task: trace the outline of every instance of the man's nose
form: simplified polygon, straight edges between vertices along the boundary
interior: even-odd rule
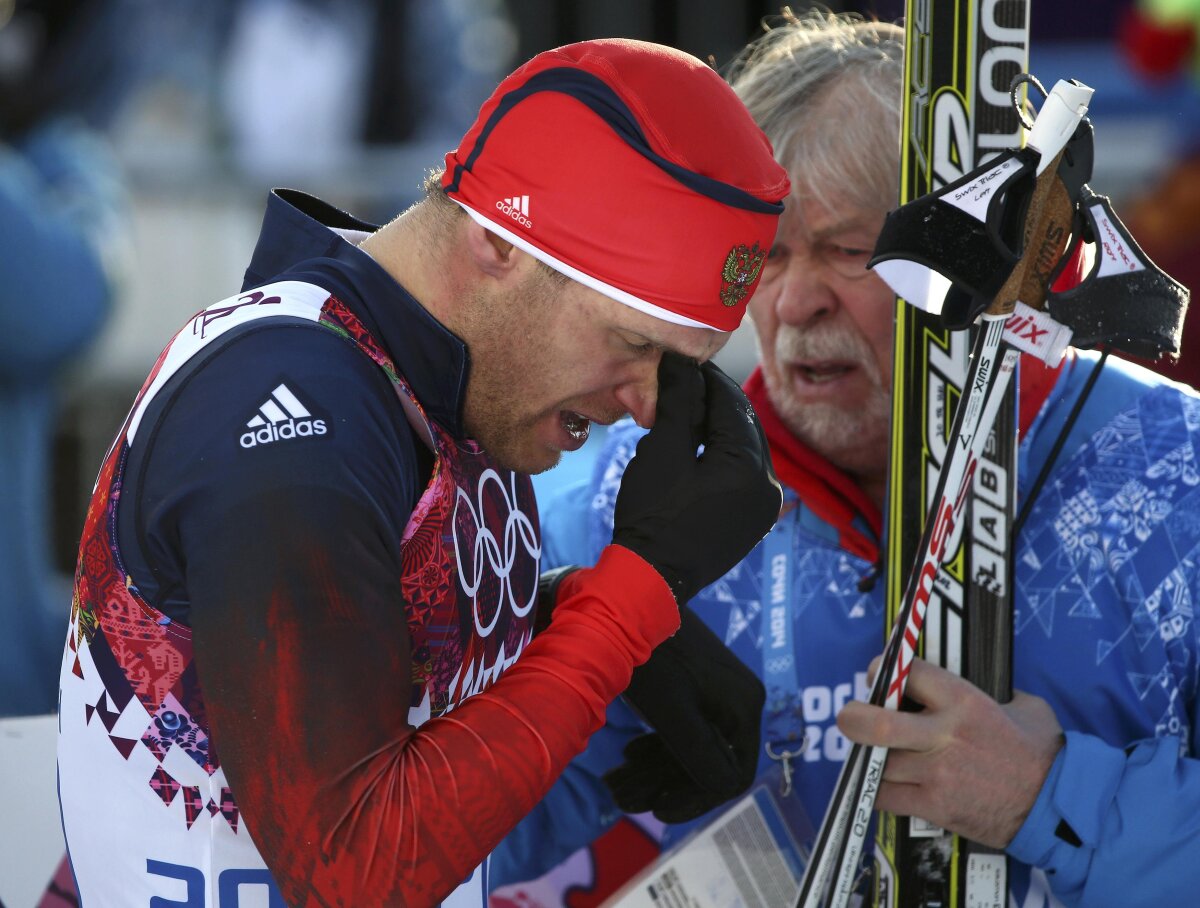
[[[656,357],[653,363],[645,363],[637,376],[619,385],[615,391],[615,396],[619,404],[634,420],[642,428],[651,428],[654,423],[658,391],[657,369],[659,357]]]
[[[778,282],[778,294],[775,300],[776,313],[781,322],[795,326],[804,326],[833,314],[838,306],[838,301],[832,285],[828,268],[813,256],[792,256]]]

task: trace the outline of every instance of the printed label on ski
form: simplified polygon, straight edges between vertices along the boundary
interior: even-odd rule
[[[1021,130],[1007,90],[1013,77],[1028,67],[1028,0],[954,0],[945,4],[908,0],[906,12],[905,100],[900,202],[906,202],[957,180],[996,153],[1021,144]],[[924,628],[923,658],[963,675],[1002,701],[1011,693],[1010,533],[1015,497],[1016,430],[1014,381],[972,481],[972,496],[947,550],[951,553],[934,581]],[[897,301],[887,560],[888,632],[899,611],[939,473],[949,454],[949,431],[968,371],[969,332],[947,332],[937,318]],[[917,827],[884,813],[876,829],[876,905],[962,908],[1005,904],[993,901],[996,891],[1008,890],[1004,858],[926,825]],[[975,196],[987,186],[961,203],[982,204]]]

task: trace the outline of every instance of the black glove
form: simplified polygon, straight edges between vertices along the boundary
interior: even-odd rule
[[[632,550],[656,569],[664,578],[681,606],[738,563],[766,534],[777,519],[783,494],[772,468],[767,443],[756,414],[739,386],[711,362],[700,366],[675,354],[664,354],[658,371],[659,390],[654,428],[638,442],[635,455],[625,471],[615,504],[613,542]]]
[[[533,636],[537,636],[549,626],[557,600],[559,587],[564,579],[570,574],[580,569],[579,565],[565,565],[541,573],[539,577],[536,609],[533,627]]]
[[[760,743],[760,728],[766,690],[752,671],[746,667],[694,613],[683,607],[679,631],[653,651],[648,662],[636,669],[624,697],[656,731],[633,740],[624,748],[625,763],[603,776],[619,808],[630,813],[652,811],[657,818],[670,824],[696,818],[746,790],[755,779]]]

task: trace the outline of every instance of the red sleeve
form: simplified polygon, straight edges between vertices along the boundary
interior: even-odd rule
[[[380,754],[375,771],[364,767],[357,783],[343,788],[346,800],[361,800],[368,790],[393,793],[382,805],[381,827],[398,828],[402,834],[374,849],[397,857],[362,876],[363,890],[353,889],[347,904],[363,904],[387,891],[405,905],[436,903],[467,876],[544,796],[572,758],[583,750],[589,737],[603,725],[607,705],[627,687],[634,667],[647,660],[652,649],[679,628],[678,610],[666,584],[644,561],[624,548],[609,545],[595,568],[579,572],[564,582],[551,625],[530,644],[516,664],[493,686],[447,715],[430,721],[397,742],[392,753]],[[339,845],[351,854],[356,847],[348,837]]]

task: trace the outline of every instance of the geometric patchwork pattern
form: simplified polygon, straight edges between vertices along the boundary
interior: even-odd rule
[[[109,709],[107,691],[101,692],[101,694],[94,708],[88,708],[86,718],[89,723],[94,715],[99,717],[107,731],[111,732],[117,721],[120,717],[120,711]]]
[[[127,760],[138,743],[136,739],[126,739],[110,735],[109,740],[121,755]]]
[[[1195,400],[1169,387],[1158,387],[1139,397],[1134,405],[1108,422],[1086,444],[1056,468],[1033,505],[1017,549],[1017,650],[1066,654],[1072,647],[1091,651],[1090,670],[1123,668],[1124,699],[1160,717],[1157,728],[1189,738],[1192,731],[1186,704],[1194,701],[1200,684],[1194,604],[1200,589],[1200,407]],[[1049,648],[1038,641],[1056,641]]]
[[[231,790],[227,787],[221,788],[221,801],[219,805],[219,809],[222,815],[228,823],[234,833],[238,832],[240,813],[232,794]]]
[[[186,822],[189,830],[195,821],[205,809],[205,801],[198,786],[182,786],[181,790],[183,795]]]
[[[156,792],[166,805],[170,805],[181,788],[180,784],[171,777],[163,767],[157,767],[149,782],[150,787]]]
[[[119,496],[119,478],[115,464],[123,461],[128,446],[115,447],[102,469],[97,495],[88,514],[84,545],[89,554],[77,579],[69,646],[79,653],[78,640],[84,639],[101,690],[94,703],[84,703],[84,725],[102,725],[114,749],[126,760],[142,745],[161,763],[173,748],[181,748],[211,776],[218,769],[210,760],[207,736],[180,700],[197,701],[198,688],[190,662],[190,642],[181,631],[154,620],[154,613],[139,599],[118,567],[113,540],[113,509]],[[182,792],[186,820],[189,828],[203,811],[224,813],[236,829],[237,810],[227,788],[221,804],[206,804],[198,786],[184,787],[160,764],[146,782],[166,807],[172,805]],[[138,738],[114,734],[116,727],[138,726],[149,711],[149,722]]]
[[[222,787],[219,803],[211,799],[205,800],[198,786],[183,786],[177,781],[162,767],[158,767],[149,780],[150,787],[161,799],[165,805],[170,805],[182,791],[186,822],[189,829],[202,812],[206,811],[211,816],[221,814],[235,834],[238,832],[240,813],[229,787]]]

